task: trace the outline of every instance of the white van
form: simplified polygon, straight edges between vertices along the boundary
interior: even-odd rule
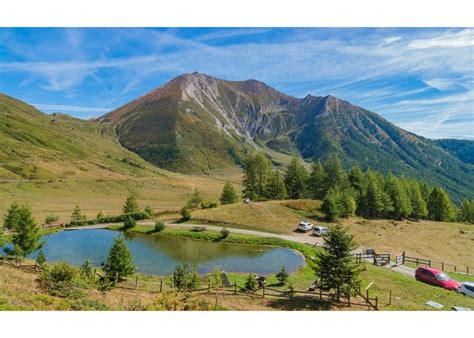
[[[302,221],[298,224],[297,229],[298,230],[303,232],[307,232],[309,231],[313,228],[313,224],[309,222],[306,222]]]
[[[330,231],[331,230],[326,227],[319,226],[315,226],[313,229],[313,235],[319,236],[320,237],[330,232]]]

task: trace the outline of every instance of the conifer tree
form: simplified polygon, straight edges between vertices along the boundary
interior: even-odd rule
[[[316,199],[323,199],[325,194],[325,186],[326,174],[323,165],[318,161],[312,164],[311,172],[308,181],[308,193],[311,198]]]
[[[14,247],[13,251],[15,255],[23,258],[41,248],[44,243],[40,241],[41,235],[40,229],[33,217],[31,213],[31,209],[26,206],[20,206],[19,211],[18,222],[16,228],[16,232],[13,236],[12,241]]]
[[[347,173],[345,171],[339,158],[335,155],[332,155],[323,163],[325,174],[324,188],[326,193],[329,189],[334,189],[339,191],[346,190],[349,186],[349,182],[347,177]]]
[[[322,204],[321,209],[326,216],[326,219],[331,222],[332,222],[336,221],[339,216],[339,207],[338,194],[334,189],[330,189],[326,194],[323,200]]]
[[[428,218],[432,220],[439,221],[450,221],[453,217],[453,208],[452,203],[447,193],[443,189],[439,187],[434,187],[429,196],[427,205],[428,211]]]
[[[223,188],[222,195],[221,193],[220,200],[221,204],[223,205],[236,203],[238,201],[238,197],[236,192],[233,186],[230,182],[226,182]]]
[[[14,230],[18,227],[20,216],[20,206],[17,202],[13,202],[10,206],[5,216],[4,217],[4,228],[10,230]]]
[[[354,166],[353,166],[349,172],[348,177],[349,183],[356,193],[358,197],[362,195],[364,190],[364,174],[358,165]]]
[[[308,179],[308,174],[306,170],[303,165],[297,157],[293,157],[293,158],[288,167],[285,176],[285,184],[287,192],[289,198],[293,199],[297,199],[305,197],[306,193],[306,186]]]
[[[115,279],[116,277],[120,280],[135,273],[136,269],[132,259],[131,253],[126,244],[124,237],[120,235],[116,237],[107,257],[104,268],[104,270],[110,279]]]
[[[401,219],[405,218],[409,216],[411,212],[411,206],[409,197],[400,180],[389,174],[387,177],[385,184],[385,189],[390,197],[392,204],[393,209],[391,217],[397,219]]]
[[[410,216],[416,219],[422,219],[426,217],[427,215],[427,208],[425,200],[422,197],[419,184],[415,181],[414,181],[410,183],[410,198],[412,209],[411,214]]]
[[[71,215],[71,219],[70,223],[73,224],[79,224],[82,222],[86,221],[86,217],[82,212],[78,205],[76,205]]]
[[[357,246],[352,237],[341,227],[337,224],[329,233],[324,236],[325,242],[325,250],[317,253],[316,265],[314,269],[317,276],[319,277],[322,289],[335,289],[338,299],[340,294],[343,290],[348,292],[356,287],[359,282],[358,277],[360,270],[359,266],[355,262],[352,255]]]
[[[356,203],[349,190],[347,190],[340,193],[339,192],[338,202],[338,206],[339,216],[343,218],[347,218],[353,216],[355,212],[356,208]]]
[[[127,215],[128,214],[135,214],[140,212],[137,200],[135,195],[134,194],[130,194],[127,198],[123,206],[123,214]]]
[[[474,224],[474,201],[466,199],[464,199],[461,204],[461,206],[459,212],[459,217],[460,221],[466,222]]]
[[[375,218],[380,216],[384,210],[384,203],[383,194],[376,181],[376,180],[369,178],[369,182],[368,182],[366,191],[363,198],[363,215],[364,215],[370,218]]]
[[[268,190],[268,198],[275,200],[278,200],[285,199],[287,194],[286,191],[285,183],[281,174],[278,170],[273,170],[270,176],[268,183],[267,192]]]

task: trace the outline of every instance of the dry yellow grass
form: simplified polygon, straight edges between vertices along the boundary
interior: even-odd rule
[[[195,222],[214,223],[227,224],[231,226],[258,230],[263,231],[281,233],[289,233],[294,230],[299,221],[307,219],[308,216],[313,215],[315,211],[319,206],[320,202],[311,200],[287,201],[279,201],[257,202],[249,204],[238,203],[229,205],[222,206],[213,209],[197,210],[192,213],[194,223]]]
[[[377,251],[395,255],[405,251],[409,255],[455,264],[474,267],[474,226],[469,224],[423,221],[366,220],[357,218],[342,219],[341,222],[355,238],[359,246],[363,248],[373,248]],[[307,200],[298,200],[294,201],[278,201],[260,202],[247,205],[240,203],[219,207],[214,209],[200,210],[193,212],[193,222],[214,223],[221,223],[239,227],[279,233],[290,233],[294,231],[297,223],[301,220],[308,219],[318,224],[329,226],[331,224],[319,220],[318,208],[321,202]]]
[[[474,226],[468,224],[425,221],[402,221],[350,219],[342,222],[354,236],[356,240],[361,247],[368,247],[376,249],[376,251],[394,254],[400,254],[403,250],[408,255],[467,266],[474,267]]]
[[[121,213],[123,202],[130,193],[136,194],[139,203],[142,208],[148,205],[157,211],[172,210],[179,210],[192,193],[193,189],[198,189],[205,199],[217,201],[227,178],[212,178],[204,176],[192,176],[165,172],[162,176],[132,179],[113,179],[109,180],[97,179],[35,180],[28,181],[0,182],[0,217],[2,217],[11,203],[15,201],[28,204],[32,207],[33,214],[41,223],[48,214],[54,214],[60,217],[61,221],[68,221],[74,207],[78,205],[89,218],[94,218],[99,211],[112,215]],[[236,176],[230,178],[235,180]]]

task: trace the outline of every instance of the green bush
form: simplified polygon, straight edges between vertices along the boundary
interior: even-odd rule
[[[218,202],[209,201],[205,201],[201,203],[201,208],[203,209],[207,209],[216,208],[218,204],[216,203]]]
[[[191,220],[191,214],[187,206],[184,206],[181,210],[180,212],[181,216],[180,222],[183,222]]]
[[[255,290],[257,285],[257,282],[254,274],[249,274],[246,279],[245,284],[245,289],[250,290]]]
[[[226,238],[230,235],[230,231],[224,227],[225,228],[222,228],[220,232],[221,236],[221,238],[225,239]]]
[[[158,221],[155,223],[154,232],[162,232],[165,228],[166,227],[164,222],[162,221]]]
[[[124,222],[123,228],[125,229],[129,229],[133,228],[137,225],[136,220],[132,217],[130,216],[126,217],[126,218]]]
[[[56,223],[59,219],[59,217],[55,215],[47,215],[45,219],[45,224],[51,224]]]
[[[283,285],[287,283],[289,275],[288,274],[284,266],[283,265],[281,269],[276,275],[276,277],[279,282]]]

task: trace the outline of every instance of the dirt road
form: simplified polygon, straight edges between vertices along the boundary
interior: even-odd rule
[[[235,233],[271,238],[277,238],[296,242],[306,244],[321,246],[324,244],[324,240],[320,237],[318,237],[311,235],[311,232],[305,233],[295,233],[291,235],[278,234],[267,232],[237,228],[226,227],[231,233]],[[167,223],[166,227],[183,228],[204,227],[209,230],[219,231],[223,228],[221,226],[217,226],[197,224],[193,224],[183,223],[179,224],[173,223]],[[76,227],[72,227],[66,229],[70,230],[100,229],[109,227],[112,224],[98,224],[96,225],[91,225]],[[154,222],[146,221],[137,222],[138,225],[149,225],[151,226],[155,224]]]

